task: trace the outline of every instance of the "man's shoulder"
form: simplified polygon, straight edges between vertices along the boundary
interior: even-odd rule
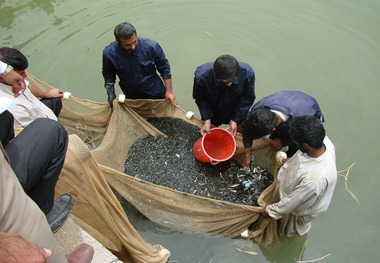
[[[142,37],[138,37],[138,41],[140,42],[149,43],[157,43],[157,42],[151,39]]]
[[[240,70],[246,73],[246,75],[250,75],[254,74],[254,72],[251,66],[248,64],[244,62],[239,62],[239,66]]]
[[[163,53],[163,50],[159,44],[159,43],[151,39],[138,37],[138,44],[135,52],[141,54],[141,53],[150,54],[161,54],[162,51]]]
[[[321,176],[322,177],[326,180],[329,184],[334,185],[337,180],[336,156],[335,147],[332,141],[326,136],[323,142],[326,148],[325,157],[322,159],[325,159],[320,162],[321,169],[325,169]]]
[[[195,71],[195,75],[200,76],[206,74],[208,74],[212,69],[213,71],[213,62],[209,62],[204,64],[203,64],[197,67]]]
[[[246,69],[248,69],[253,70],[251,66],[247,63],[243,62],[237,62],[239,63],[239,67]]]
[[[138,45],[141,45],[145,47],[155,47],[159,45],[158,42],[155,41],[148,38],[146,38],[138,37]]]
[[[335,146],[328,136],[325,136],[324,140],[323,141],[324,144],[326,148],[326,151],[331,155],[335,162],[336,157],[336,153]]]
[[[213,82],[214,77],[213,64],[214,63],[211,62],[198,66],[194,73],[194,84],[201,83],[208,85],[210,85],[205,83],[209,83]]]
[[[269,98],[274,97],[278,97],[278,98],[294,100],[297,99],[303,101],[311,101],[316,102],[315,98],[301,91],[293,90],[282,90],[284,91],[279,91],[275,93],[268,96],[267,97]]]
[[[309,175],[310,173],[310,178],[314,181],[318,181],[318,180],[322,182],[326,181],[332,183],[336,181],[337,175],[335,147],[329,138],[326,136],[323,142],[326,147],[326,152],[322,156],[311,159],[314,161],[310,161],[310,158],[306,159],[303,166]],[[319,176],[314,176],[316,174]]]
[[[118,45],[117,41],[114,41],[112,42],[104,48],[103,53],[104,55],[105,53],[105,55],[115,51],[117,49],[117,45]]]

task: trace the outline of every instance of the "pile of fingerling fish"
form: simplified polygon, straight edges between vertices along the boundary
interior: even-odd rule
[[[137,140],[129,150],[127,159],[125,165],[125,173],[136,178],[183,192],[186,194],[192,194],[213,199],[248,205],[257,205],[257,200],[260,195],[273,181],[273,177],[265,170],[251,163],[250,167],[242,167],[239,163],[232,159],[215,165],[198,161],[195,157],[192,150],[195,142],[201,137],[198,127],[176,118],[152,118],[147,121],[168,136],[168,138],[161,137],[155,138],[150,136]]]

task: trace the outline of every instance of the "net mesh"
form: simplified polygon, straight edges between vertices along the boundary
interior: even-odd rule
[[[165,187],[146,182],[124,173],[124,166],[130,147],[139,139],[149,135],[156,137],[165,135],[147,122],[145,118],[169,117],[181,119],[200,128],[203,122],[197,118],[187,119],[185,111],[178,106],[174,109],[164,100],[127,100],[123,103],[119,103],[115,99],[112,111],[107,103],[100,103],[71,96],[70,100],[63,100],[63,107],[59,119],[70,134],[69,147],[63,169],[56,187],[56,196],[69,192],[76,199],[73,211],[74,221],[125,262],[166,262],[169,255],[162,246],[146,244],[130,223],[123,209],[108,184],[151,221],[177,231],[188,233],[211,233],[234,238],[251,226],[248,238],[264,244],[271,244],[277,237],[277,223],[273,219],[264,217],[260,213],[260,207],[231,203],[184,193]],[[259,198],[258,202],[261,207],[271,201],[278,170],[281,162],[280,154],[269,146],[269,139],[264,138],[253,142],[252,153],[255,157],[255,164],[269,171],[274,177],[274,183],[265,190]],[[237,150],[233,158],[242,163],[245,153],[241,134],[236,135]],[[28,80],[35,86],[46,91],[52,87],[28,73]]]

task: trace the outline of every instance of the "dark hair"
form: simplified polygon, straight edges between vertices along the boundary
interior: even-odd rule
[[[313,116],[301,116],[294,118],[292,122],[289,127],[289,133],[291,138],[295,141],[301,144],[305,143],[314,148],[321,148],[323,145],[323,141],[325,137],[325,130],[321,122],[317,117]]]
[[[13,48],[6,47],[2,47],[1,49],[0,47],[0,60],[5,63],[11,66],[15,69],[20,71],[25,70],[28,66],[28,61],[26,57],[18,50]]]
[[[220,55],[215,61],[213,66],[216,78],[217,79],[224,82],[231,82],[235,79],[238,74],[239,70],[239,64],[237,60],[232,56],[228,55]]]
[[[271,133],[276,126],[278,119],[275,113],[274,113],[268,108],[260,108],[262,109],[257,109],[249,112],[242,126],[242,133],[253,140],[256,139],[261,138]]]
[[[114,35],[117,41],[121,40],[119,39],[121,38],[126,40],[132,37],[133,34],[136,34],[136,30],[134,26],[131,24],[127,22],[123,22],[116,26],[114,30]]]

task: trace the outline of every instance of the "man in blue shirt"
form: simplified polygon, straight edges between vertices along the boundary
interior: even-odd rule
[[[218,126],[222,124],[229,124],[228,128],[234,137],[237,131],[241,131],[241,123],[245,118],[248,111],[255,99],[255,92],[254,87],[255,77],[253,69],[247,63],[238,62],[233,56],[227,55],[222,55],[217,58],[214,63],[210,62],[202,65],[196,68],[193,89],[193,97],[199,109],[204,124],[200,131],[202,135],[210,130],[211,125]]]
[[[243,165],[249,165],[251,158],[251,151],[252,141],[270,134],[270,138],[273,139],[271,146],[279,150],[285,146],[289,147],[287,154],[289,158],[299,149],[293,142],[289,134],[289,127],[293,120],[295,118],[299,116],[314,116],[320,119],[324,122],[324,118],[317,102],[314,98],[302,92],[289,90],[287,91],[281,91],[265,97],[256,103],[252,108],[242,126],[243,139],[245,150],[245,160]]]
[[[174,109],[176,103],[176,99],[172,89],[170,65],[162,49],[159,44],[149,39],[137,37],[136,29],[130,23],[124,22],[114,28],[115,41],[108,45],[103,51],[103,67],[102,72],[105,82],[105,86],[108,96],[108,101],[111,107],[116,96],[114,86],[117,74],[119,81],[119,86],[127,98],[132,99],[166,99],[168,103],[171,103]],[[157,71],[160,73],[161,77],[157,75]]]

